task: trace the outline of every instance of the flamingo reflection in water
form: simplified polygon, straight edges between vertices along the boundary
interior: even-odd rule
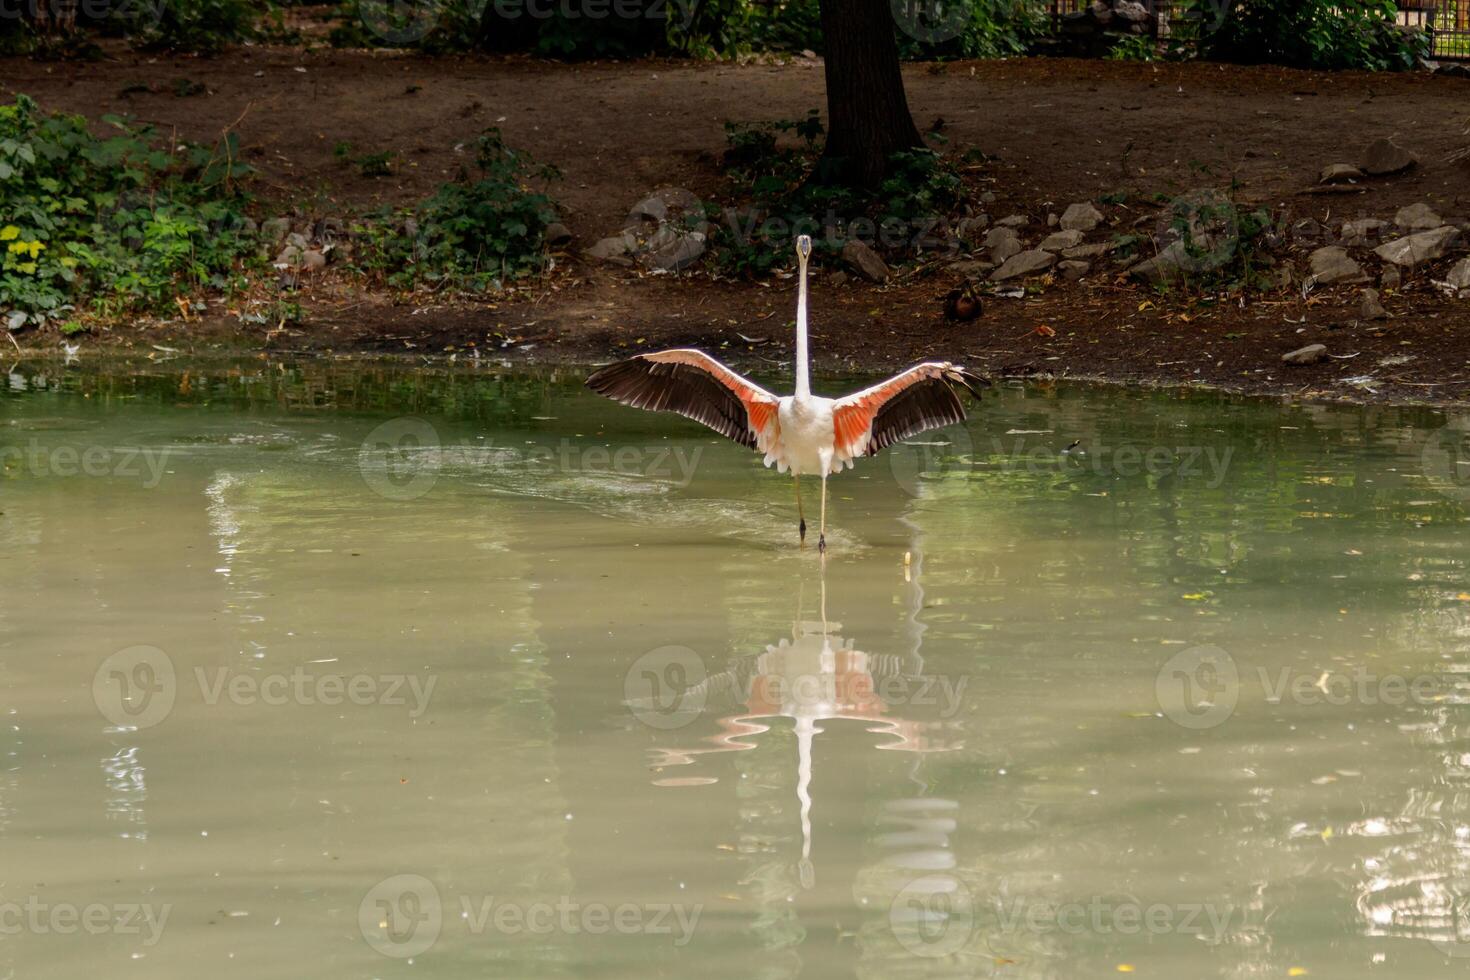
[[[826,617],[826,577],[822,577],[819,621],[801,620],[800,597],[792,635],[766,647],[764,652],[738,660],[722,673],[710,675],[687,693],[708,709],[729,711],[718,719],[721,731],[696,748],[661,748],[653,765],[656,772],[670,766],[689,765],[706,754],[750,751],[757,748],[757,739],[781,719],[791,719],[797,743],[797,786],[802,838],[800,873],[802,886],[810,889],[816,880],[812,859],[812,825],[813,741],[824,722],[846,720],[867,723],[867,732],[892,737],[876,749],[924,754],[959,749],[961,744],[936,738],[936,723],[899,717],[892,702],[926,689],[933,678],[926,678],[917,647],[908,655],[874,654],[855,649],[854,642],[839,635],[841,624]],[[659,778],[661,785],[677,785],[686,781]]]

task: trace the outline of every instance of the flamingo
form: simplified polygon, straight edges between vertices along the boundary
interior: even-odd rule
[[[585,380],[589,388],[624,405],[647,410],[674,412],[702,423],[723,436],[763,454],[765,466],[793,473],[799,520],[799,542],[804,545],[806,530],[799,477],[814,474],[822,478],[818,551],[826,555],[825,522],[828,476],[853,466],[856,457],[875,455],[886,447],[919,433],[964,421],[967,415],[958,388],[979,399],[978,386],[989,387],[989,381],[949,361],[925,361],[873,386],[836,399],[811,394],[808,352],[808,262],[812,248],[810,236],[802,235],[796,239],[799,273],[796,327],[795,393],[777,397],[700,350],[680,348],[642,354],[601,368]]]

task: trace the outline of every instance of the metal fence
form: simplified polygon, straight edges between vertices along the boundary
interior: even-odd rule
[[[1431,57],[1443,60],[1470,60],[1470,0],[1398,0],[1399,24],[1424,30],[1431,38]],[[1187,0],[1139,0],[1152,16],[1148,23],[1150,37],[1161,39],[1170,37],[1172,23],[1188,8]],[[1061,32],[1065,15],[1083,12],[1091,6],[1091,0],[1051,0],[1051,17],[1054,30]]]
[[[1470,0],[1399,0],[1399,23],[1424,29],[1430,35],[1432,58],[1450,60],[1470,60]]]

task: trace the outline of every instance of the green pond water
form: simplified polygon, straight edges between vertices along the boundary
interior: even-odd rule
[[[613,406],[579,387],[583,371],[276,362],[91,366],[58,362],[9,367],[0,417],[0,978],[937,977],[1461,977],[1470,972],[1470,421],[1451,412],[1310,405],[1083,387],[1001,387],[961,426],[930,434],[830,481],[828,560],[798,547],[791,481],[690,422]]]

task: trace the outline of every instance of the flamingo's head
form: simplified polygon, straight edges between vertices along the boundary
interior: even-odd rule
[[[812,251],[812,242],[810,236],[802,234],[798,236],[796,240],[796,249],[799,260],[804,264],[810,256]]]

